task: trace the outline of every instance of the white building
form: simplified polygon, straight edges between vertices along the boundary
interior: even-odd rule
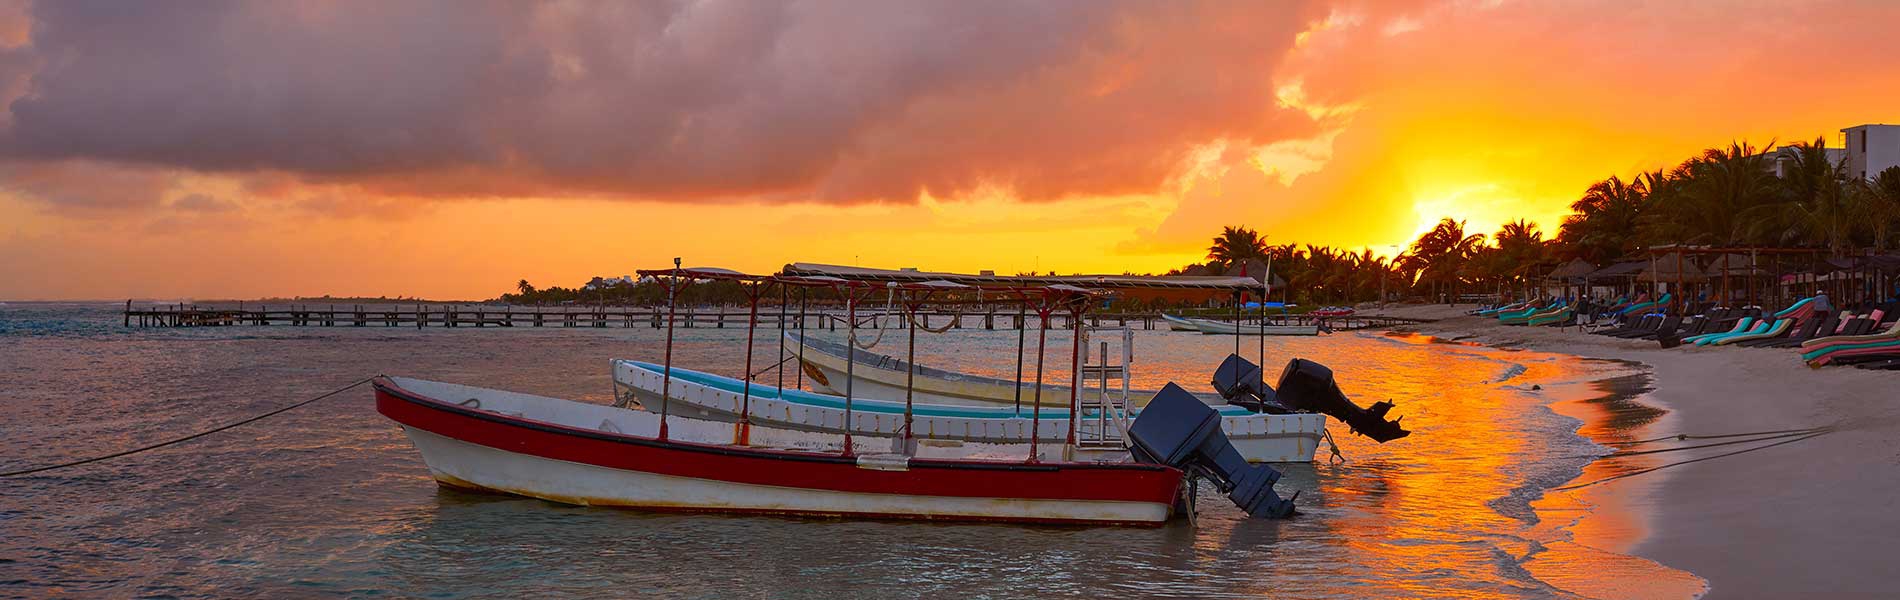
[[[1759,155],[1766,159],[1765,168],[1779,178],[1787,178],[1790,174],[1799,164],[1800,148],[1785,145]],[[1842,165],[1847,157],[1847,152],[1844,148],[1823,148],[1824,159],[1831,165]]]
[[[1900,125],[1869,124],[1842,129],[1847,153],[1847,176],[1857,179],[1867,179],[1890,167],[1900,166]]]

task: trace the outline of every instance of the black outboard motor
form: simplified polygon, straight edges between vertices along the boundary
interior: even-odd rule
[[[1283,404],[1294,409],[1323,413],[1345,422],[1353,431],[1382,443],[1407,436],[1410,432],[1402,429],[1398,420],[1385,421],[1385,416],[1395,406],[1390,402],[1379,402],[1364,410],[1348,399],[1338,388],[1330,369],[1312,361],[1295,358],[1287,364],[1280,377],[1277,398]]]
[[[1286,414],[1293,411],[1277,401],[1275,390],[1264,383],[1264,370],[1238,355],[1229,355],[1216,370],[1211,381],[1212,387],[1231,404],[1259,412],[1274,414]]]
[[[1272,488],[1282,475],[1268,465],[1250,465],[1232,445],[1221,430],[1221,421],[1217,412],[1192,394],[1170,382],[1142,410],[1128,432],[1131,452],[1138,462],[1169,465],[1209,479],[1237,505],[1254,517],[1286,518],[1295,513],[1292,499],[1281,499]]]

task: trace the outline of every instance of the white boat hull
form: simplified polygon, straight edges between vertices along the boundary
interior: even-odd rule
[[[1186,319],[1204,334],[1237,335],[1298,336],[1317,336],[1319,332],[1318,324],[1306,325],[1275,325],[1239,324],[1201,319]]]
[[[890,515],[1062,522],[1162,522],[1168,518],[1168,506],[1142,502],[1054,500],[954,497],[855,493],[824,490],[755,485],[607,468],[508,452],[405,427],[404,431],[421,454],[433,477],[444,485],[464,489],[507,493],[576,505],[752,513]]]

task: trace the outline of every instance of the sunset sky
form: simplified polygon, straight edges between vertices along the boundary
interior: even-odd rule
[[[767,272],[793,260],[964,271],[1157,272],[1199,260],[1221,224],[1246,224],[1278,242],[1318,243],[1391,252],[1443,215],[1466,220],[1477,233],[1522,216],[1550,231],[1589,182],[1672,163],[1731,139],[1838,142],[1841,127],[1900,120],[1900,2],[1518,2],[1139,2],[757,1],[726,2],[4,2],[0,14],[0,299],[244,298],[319,294],[488,299],[519,280],[563,286],[671,262]]]

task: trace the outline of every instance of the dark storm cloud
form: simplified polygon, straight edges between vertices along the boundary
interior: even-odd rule
[[[11,161],[97,161],[199,172],[294,177],[386,194],[436,196],[579,194],[662,199],[748,197],[842,201],[910,201],[922,189],[949,196],[987,185],[1010,188],[1029,198],[1154,191],[1193,145],[1223,138],[1260,142],[1311,133],[1305,117],[1275,105],[1272,72],[1298,32],[1324,10],[1293,2],[628,2],[535,4],[519,2],[59,2],[32,4],[30,42],[0,52],[0,87],[9,102],[0,148]]]

